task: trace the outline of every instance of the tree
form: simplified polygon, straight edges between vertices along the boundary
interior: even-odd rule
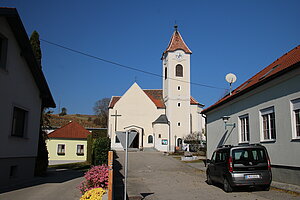
[[[47,149],[45,140],[48,138],[47,135],[47,133],[42,129],[49,129],[51,128],[50,123],[51,114],[53,111],[48,110],[44,108],[41,115],[40,124],[39,137],[38,146],[38,150],[36,159],[35,170],[35,175],[38,176],[43,176],[46,174],[48,165],[48,151]]]
[[[93,108],[94,112],[97,116],[97,117],[94,121],[94,123],[103,127],[107,127],[108,115],[108,108],[110,100],[110,98],[104,98],[102,99],[97,101],[94,106]]]
[[[42,108],[41,112],[40,121],[39,139],[38,144],[38,150],[36,159],[35,170],[35,175],[39,176],[44,175],[46,174],[48,165],[48,151],[47,149],[45,140],[47,139],[47,135],[43,130],[43,125],[44,123],[49,125],[50,120],[49,119],[50,110],[47,113],[45,108]],[[30,41],[32,49],[38,64],[41,68],[41,61],[42,55],[40,45],[39,35],[37,31],[33,31],[33,32],[30,37]]]
[[[59,116],[62,116],[67,115],[67,108],[63,107],[61,110],[61,113],[59,113]]]
[[[35,29],[30,36],[30,41],[33,52],[37,61],[41,68],[41,62],[42,54],[40,46],[39,34],[38,33]]]

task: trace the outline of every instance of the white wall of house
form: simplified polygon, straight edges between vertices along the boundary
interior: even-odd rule
[[[266,84],[261,86],[250,92],[237,98],[226,104],[207,113],[207,142],[208,146],[207,153],[208,157],[210,157],[219,144],[229,144],[236,145],[241,142],[241,125],[240,116],[249,115],[250,138],[249,143],[260,143],[266,147],[269,153],[272,165],[287,166],[291,168],[296,167],[300,168],[299,150],[300,152],[299,138],[295,140],[293,127],[295,122],[293,118],[293,112],[291,104],[291,101],[300,98],[300,69],[298,68]],[[273,106],[275,113],[276,139],[267,141],[263,140],[262,121],[261,112],[265,109]],[[234,128],[230,126],[227,127],[227,135],[224,124],[221,118],[223,116],[230,116],[230,119],[228,123],[234,123],[238,126]],[[298,171],[298,175],[294,174],[300,180],[300,175]],[[292,182],[297,183],[296,181]]]
[[[1,168],[0,177],[0,185],[7,183],[11,180],[10,173],[11,166],[16,166],[18,171],[22,171],[27,169],[27,173],[20,173],[20,178],[23,176],[33,176],[34,170],[35,159],[37,152],[41,106],[40,92],[36,84],[24,58],[20,56],[21,51],[17,42],[8,24],[4,18],[0,18],[0,33],[7,38],[8,43],[7,52],[7,60],[5,69],[0,68],[0,92],[1,96],[0,101],[0,125],[1,129],[0,140],[0,164]],[[26,124],[26,130],[24,136],[22,137],[11,136],[12,128],[13,111],[15,106],[27,111]]]
[[[57,160],[61,160],[68,161],[66,160],[76,161],[80,161],[78,160],[84,161],[86,160],[87,152],[87,140],[85,139],[65,139],[51,138],[46,141],[49,154],[49,161]],[[59,155],[58,152],[58,145],[60,144],[65,146],[65,154],[63,155]],[[82,156],[82,154],[77,154],[77,145],[82,145],[85,147],[83,148],[84,152]]]

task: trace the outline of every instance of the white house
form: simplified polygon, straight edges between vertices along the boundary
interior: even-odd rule
[[[270,156],[272,166],[273,180],[287,183],[300,185],[300,158],[299,154],[300,150],[300,117],[299,113],[300,107],[300,45],[278,59],[241,85],[234,90],[231,95],[226,96],[202,112],[207,115],[207,154],[209,158],[219,145],[228,144],[234,145],[246,143],[260,143],[266,147]],[[226,126],[221,117],[229,116],[230,118]]]
[[[167,48],[163,53],[162,57],[163,89],[141,89],[136,82],[127,90],[123,96],[112,96],[109,106],[108,133],[111,139],[111,145],[113,149],[123,149],[115,133],[117,132],[132,131],[138,133],[131,146],[133,148],[154,148],[160,151],[174,151],[176,147],[180,148],[185,137],[192,132],[197,132],[201,133],[204,126],[203,119],[201,113],[203,105],[197,102],[190,94],[190,59],[191,51],[184,42],[179,32],[176,27],[169,44]]]
[[[34,56],[28,37],[21,20],[15,8],[0,8],[0,92],[1,96],[0,101],[0,125],[1,129],[0,136],[0,187],[19,182],[34,176],[35,160],[37,155],[40,121],[41,112],[43,107],[56,107],[42,71]]]

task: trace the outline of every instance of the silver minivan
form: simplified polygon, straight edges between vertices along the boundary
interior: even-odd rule
[[[259,144],[249,144],[245,145],[240,145],[236,146],[226,145],[219,147],[213,154],[211,159],[206,161],[208,163],[206,172],[207,176],[207,183],[210,184],[217,182],[223,184],[224,191],[231,192],[235,187],[244,186],[253,186],[262,188],[264,190],[269,190],[272,179],[270,160],[267,151],[265,147]]]

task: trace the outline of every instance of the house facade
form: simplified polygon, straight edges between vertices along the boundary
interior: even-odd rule
[[[259,143],[263,145],[267,148],[271,161],[273,176],[273,180],[293,184],[300,185],[300,161],[299,157],[300,145],[300,114],[299,116],[300,104],[300,45],[278,59],[241,85],[234,90],[231,95],[226,96],[202,112],[207,116],[207,155],[209,159],[213,152],[219,145],[230,144],[230,145]],[[222,118],[226,116],[230,117],[226,126]]]
[[[86,161],[87,155],[87,136],[91,133],[83,127],[77,122],[73,121],[60,128],[55,130],[47,135],[49,139],[46,142],[49,155],[49,164],[58,164],[67,163],[82,162]]]
[[[41,113],[43,108],[48,107],[55,107],[54,101],[40,66],[35,59],[28,37],[21,20],[15,8],[0,8],[0,92],[1,96],[0,101],[0,125],[1,129],[0,136],[0,187],[23,181],[34,176],[35,162],[37,155]]]
[[[191,133],[196,132],[201,135],[204,127],[204,122],[201,113],[203,105],[197,102],[190,94],[190,57],[192,53],[185,43],[176,27],[169,44],[167,48],[163,53],[162,58],[162,85],[163,89],[141,89],[139,85],[135,83],[127,90],[123,96],[112,96],[109,106],[108,133],[111,139],[111,147],[114,149],[123,149],[120,142],[116,136],[116,132],[136,132],[136,135],[131,146],[133,148],[143,149],[146,148],[154,148],[160,151],[172,152],[177,148],[181,148],[185,137]]]

